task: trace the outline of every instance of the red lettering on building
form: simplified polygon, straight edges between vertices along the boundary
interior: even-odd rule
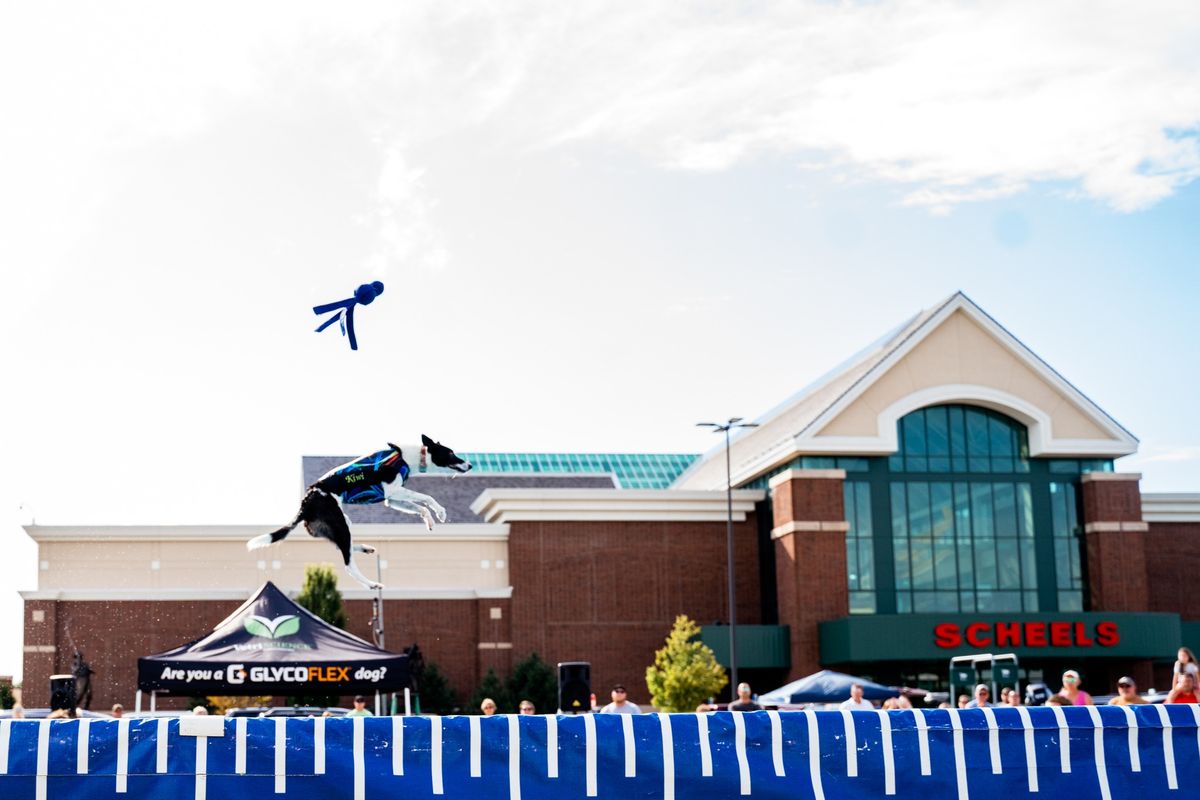
[[[939,623],[934,626],[935,645],[941,649],[954,649],[964,645],[974,648],[1016,648],[1115,647],[1120,641],[1117,623],[1110,621],[1103,621],[1095,624],[1094,631],[1090,631],[1088,623],[1080,621],[1057,620],[1049,622],[1040,621],[1020,622],[972,622],[964,627],[950,622]]]
[[[991,626],[985,623],[972,623],[967,626],[965,630],[965,636],[967,643],[973,647],[980,648],[986,647],[991,644],[991,640],[990,636],[985,638],[979,634],[989,631]]]
[[[1020,623],[997,623],[995,626],[995,639],[997,647],[1017,647],[1021,646]]]
[[[956,648],[962,645],[962,637],[959,630],[959,626],[953,623],[942,623],[935,626],[935,643],[938,647],[945,648]]]

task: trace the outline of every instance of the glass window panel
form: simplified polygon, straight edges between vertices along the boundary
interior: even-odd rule
[[[956,406],[948,408],[950,451],[952,456],[966,456],[966,435],[963,408]]]
[[[1016,545],[1020,553],[1022,576],[1022,588],[1029,589],[1034,589],[1038,586],[1036,563],[1036,551],[1032,542],[1022,542]]]
[[[873,577],[874,570],[873,565],[874,554],[873,550],[874,544],[871,539],[859,539],[858,546],[859,588],[866,590],[870,590],[875,588]]]
[[[855,496],[855,483],[847,481],[843,485],[843,490],[844,510],[846,517],[846,521],[849,525],[848,533],[848,537],[852,537],[857,536],[857,528]]]
[[[991,471],[991,460],[987,457],[970,457],[968,460],[968,472],[986,473]]]
[[[956,549],[951,538],[935,539],[934,546],[935,574],[935,585],[940,590],[946,590],[957,591],[959,587],[956,564]]]
[[[976,609],[974,592],[960,592],[959,596],[960,608],[962,612],[974,612]]]
[[[1032,493],[1030,484],[1026,483],[1017,484],[1018,522],[1018,531],[1020,536],[1032,538],[1034,534]]]
[[[911,581],[909,561],[908,543],[908,539],[897,540],[894,544],[894,553],[895,565],[894,563],[896,585],[898,589],[907,589],[911,588]]]
[[[986,457],[990,455],[989,446],[988,418],[983,412],[969,408],[965,413],[965,417],[967,432],[967,452],[969,457]]]
[[[994,457],[1006,457],[1011,458],[1016,455],[1016,446],[1014,432],[1012,428],[996,417],[989,417],[989,425],[990,455]]]
[[[947,411],[946,407],[933,407],[925,410],[927,455],[932,456],[943,456],[948,457],[950,453]]]
[[[990,608],[984,608],[981,603],[980,612],[1017,612],[1021,611],[1021,593],[1014,591],[999,591],[991,593],[990,604]]]
[[[935,592],[935,611],[947,613],[955,613],[959,611],[958,595],[957,592]]]
[[[897,593],[897,609],[899,613],[912,613],[912,602],[910,593],[907,592]]]
[[[865,472],[869,471],[869,461],[864,458],[837,458],[837,467],[850,472]]]
[[[902,421],[904,427],[905,445],[905,454],[911,456],[927,456],[925,416],[923,411],[917,411],[905,416]]]
[[[824,457],[804,456],[802,462],[804,468],[813,469],[830,469],[835,467],[835,459],[832,457]]]
[[[967,459],[963,456],[954,455],[951,459],[951,472],[968,472],[968,466]]]
[[[1071,565],[1068,552],[1068,540],[1064,538],[1056,538],[1054,542],[1056,575],[1056,582],[1058,587],[1072,587],[1071,572]]]
[[[1053,459],[1049,461],[1049,472],[1054,473],[1064,473],[1073,474],[1079,472],[1079,464],[1076,460],[1057,459]]]
[[[1034,612],[1038,611],[1038,599],[1036,591],[1024,591],[1023,596],[1024,606],[1023,610],[1026,612]]]
[[[971,537],[971,528],[969,484],[960,482],[954,484],[954,497],[956,524],[956,534],[960,541],[969,541]]]
[[[957,548],[959,571],[960,587],[966,588],[975,586],[974,577],[974,550],[969,542],[960,542]]]
[[[931,521],[932,534],[936,537],[952,537],[954,532],[954,515],[952,493],[952,484],[943,482],[930,483]]]
[[[848,585],[851,590],[857,590],[860,588],[858,578],[858,551],[856,540],[849,538],[846,540],[847,560],[847,569]]]
[[[906,491],[904,483],[892,483],[890,486],[893,538],[902,538],[908,536]]]
[[[890,456],[888,460],[888,467],[890,472],[904,472],[903,444],[903,440],[901,440],[900,448],[897,453]]]
[[[1050,483],[1050,489],[1052,534],[1056,537],[1064,536],[1069,529],[1066,516],[1066,506],[1064,494],[1060,489],[1060,484]]]
[[[1017,537],[1016,503],[1014,485],[1007,483],[996,483],[992,485],[993,490],[995,517],[995,536],[1000,537]]]
[[[915,613],[932,613],[937,611],[936,602],[937,593],[924,591],[915,591],[913,594],[913,609]]]
[[[945,473],[951,471],[951,459],[947,456],[932,456],[928,458],[928,472]]]
[[[850,593],[850,613],[855,614],[872,614],[876,613],[876,600],[874,592],[857,591]]]
[[[873,530],[870,497],[870,484],[866,482],[857,482],[855,491],[856,517],[858,535],[868,537],[873,536]]]
[[[915,538],[910,540],[912,579],[912,585],[914,589],[934,589],[933,560],[933,548],[931,539]]]
[[[1010,473],[1015,471],[1014,459],[1010,457],[993,457],[991,460],[991,468],[993,472],[1000,473]]]
[[[1021,589],[1020,572],[1020,561],[1015,542],[1011,540],[998,540],[997,564],[999,576],[999,586],[1003,589]]]
[[[1068,552],[1071,565],[1071,588],[1082,588],[1082,577],[1080,548],[1076,540],[1067,539],[1068,545]]]
[[[1082,605],[1082,594],[1078,591],[1058,591],[1059,609],[1060,612],[1080,612],[1083,610]]]
[[[980,538],[976,537],[974,551],[975,561],[976,584],[979,589],[994,589],[998,587],[998,577],[996,559],[995,540],[990,538]]]
[[[922,482],[910,482],[908,488],[909,532],[912,537],[931,537],[929,498],[929,485]]]
[[[975,537],[992,537],[994,529],[994,514],[992,506],[992,498],[991,485],[983,483],[970,484],[971,502],[971,515],[973,532]]]

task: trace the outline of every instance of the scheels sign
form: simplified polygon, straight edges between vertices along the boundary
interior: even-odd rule
[[[937,646],[944,649],[956,649],[965,646],[976,648],[1006,648],[1010,647],[1041,648],[1062,648],[1115,647],[1121,642],[1117,623],[1112,621],[1089,623],[1081,621],[1024,621],[1020,622],[974,622],[963,625],[951,622],[938,623],[934,628],[934,639]]]

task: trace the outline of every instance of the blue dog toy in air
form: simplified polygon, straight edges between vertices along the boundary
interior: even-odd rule
[[[344,300],[317,306],[313,308],[314,313],[319,315],[333,311],[337,312],[317,328],[316,332],[322,331],[335,322],[339,322],[342,334],[348,336],[350,345],[352,350],[357,350],[357,342],[353,325],[353,313],[356,305],[368,305],[378,296],[383,293],[384,285],[381,281],[375,281],[369,284],[362,284],[355,291],[353,297]]]

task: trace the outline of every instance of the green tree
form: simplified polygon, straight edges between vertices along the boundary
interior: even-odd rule
[[[483,680],[470,699],[467,713],[476,714],[481,714],[480,707],[484,699],[489,697],[495,701],[498,713],[512,713],[514,709],[512,701],[500,679],[492,668],[489,669]]]
[[[557,677],[555,671],[534,652],[516,665],[505,683],[507,693],[512,702],[516,704],[523,700],[532,701],[538,713],[554,713],[557,709]]]
[[[428,662],[421,677],[421,682],[419,698],[419,712],[425,714],[434,714],[443,715],[453,713],[457,708],[457,694],[450,685],[448,679],[435,663]]]
[[[341,594],[337,587],[337,577],[331,564],[308,564],[305,568],[305,575],[300,594],[295,598],[298,604],[325,621],[344,630],[348,622]],[[338,701],[338,695],[302,695],[287,698],[291,705],[334,706]]]
[[[7,683],[0,683],[0,709],[11,709],[15,704],[15,700],[11,685]]]
[[[699,704],[722,689],[729,682],[724,669],[717,661],[712,650],[699,641],[700,627],[685,615],[678,615],[663,648],[656,652],[654,665],[647,668],[646,680],[653,705],[662,711],[675,712],[693,712]]]

